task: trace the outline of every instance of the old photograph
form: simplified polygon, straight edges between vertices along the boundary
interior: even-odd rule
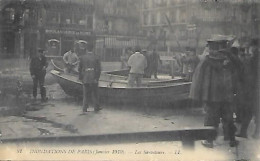
[[[153,161],[157,160],[198,161],[260,160],[260,119],[260,65],[259,48],[260,28],[259,24],[260,12],[260,0],[0,0],[0,160],[57,160],[61,161],[96,160],[131,160]]]

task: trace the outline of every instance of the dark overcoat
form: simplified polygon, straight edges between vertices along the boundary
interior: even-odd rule
[[[99,79],[101,72],[101,64],[100,60],[97,55],[96,56],[93,52],[89,52],[89,53],[84,55],[80,57],[79,65],[78,69],[79,73],[79,79],[82,80],[83,83],[96,83]]]
[[[192,80],[192,83],[190,93],[190,98],[197,101],[202,102],[232,102],[234,97],[234,95],[232,77],[231,63],[225,64],[224,61],[226,59],[215,59],[208,56],[206,56],[206,58],[200,62],[195,70]]]
[[[42,55],[43,56],[36,57],[38,56],[33,57],[30,62],[30,73],[31,75],[40,76],[45,76],[46,72],[46,68],[48,67],[48,63],[46,57]]]

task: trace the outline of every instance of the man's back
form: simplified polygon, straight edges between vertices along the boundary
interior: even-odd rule
[[[131,67],[130,72],[130,73],[143,74],[144,74],[144,70],[147,66],[147,61],[145,57],[146,56],[144,56],[138,52],[134,53],[136,54],[131,55],[128,61],[128,65]]]
[[[84,78],[84,74],[91,73],[91,70],[94,74],[94,78],[93,78],[96,82],[99,79],[101,71],[101,66],[100,61],[97,56],[93,53],[89,53],[85,55],[84,55],[80,58],[79,69],[79,73],[81,78]],[[93,80],[87,80],[91,82]]]

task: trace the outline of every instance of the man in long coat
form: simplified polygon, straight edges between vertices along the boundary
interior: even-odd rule
[[[231,54],[227,51],[228,41],[226,40],[208,40],[209,48],[209,55],[203,60],[199,64],[194,73],[192,83],[190,94],[190,97],[194,100],[198,101],[205,104],[206,109],[206,116],[204,122],[204,126],[212,126],[217,130],[218,126],[220,122],[220,118],[222,119],[224,134],[224,139],[230,139],[230,146],[232,147],[237,145],[237,141],[235,139],[235,131],[236,129],[233,122],[233,113],[231,104],[232,104],[234,96],[232,74],[232,60],[230,56]],[[213,140],[207,140],[202,142],[202,144],[208,147],[213,147]]]

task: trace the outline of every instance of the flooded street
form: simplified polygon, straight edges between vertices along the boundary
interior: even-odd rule
[[[0,117],[0,127],[2,134],[1,140],[7,145],[13,146],[7,142],[13,139],[20,141],[28,139],[32,140],[25,144],[20,144],[20,146],[33,146],[35,145],[43,147],[51,144],[53,146],[61,149],[63,142],[45,143],[44,138],[49,137],[53,137],[57,138],[64,137],[83,137],[87,135],[98,135],[122,133],[131,133],[153,131],[163,131],[187,128],[198,128],[203,127],[204,112],[202,108],[172,107],[145,107],[125,105],[101,105],[104,109],[98,113],[94,112],[94,108],[90,108],[90,113],[82,114],[81,102],[73,98],[66,95],[60,88],[58,84],[47,85],[48,91],[53,90],[50,93],[50,99],[48,103],[31,102],[26,105],[26,109],[22,115],[10,116],[4,116]],[[240,142],[238,149],[229,147],[227,142],[223,140],[222,128],[220,128],[218,139],[216,140],[214,149],[208,149],[202,146],[199,141],[195,141],[195,150],[192,154],[206,153],[219,154],[220,159],[227,158],[231,159],[257,156],[258,152],[256,150],[259,146],[258,142],[251,138],[247,139],[237,138]],[[103,145],[108,148],[115,147],[126,149],[131,148],[142,150],[145,146],[148,151],[154,146],[162,147],[162,151],[166,152],[165,147],[171,147],[169,154],[175,153],[174,149],[181,149],[181,153],[186,153],[182,148],[181,143],[177,141],[155,142],[142,143],[142,140],[137,140],[133,143],[126,143],[122,144],[120,140],[116,141],[111,145]],[[89,144],[87,140],[86,142],[79,142],[70,146],[72,148],[82,149],[89,148]],[[251,136],[255,124],[252,122],[249,129],[249,136]],[[91,145],[95,150],[100,145]],[[130,150],[125,150],[126,152],[135,153]],[[68,144],[74,141],[69,139]]]
[[[66,95],[59,85],[55,81],[51,75],[47,74],[46,79],[46,83],[47,95],[50,100],[46,103],[41,103],[39,97],[37,101],[33,103],[30,92],[24,93],[21,97],[22,102],[17,102],[15,96],[9,94],[5,97],[1,96],[2,101],[0,106],[1,112],[0,123],[1,139],[7,147],[14,145],[10,142],[19,142],[23,140],[28,140],[28,142],[20,145],[26,147],[35,145],[42,147],[50,145],[61,149],[64,142],[59,141],[47,144],[45,138],[52,138],[56,139],[64,137],[68,138],[68,144],[70,144],[78,139],[91,135],[97,136],[100,135],[124,133],[125,134],[131,133],[168,131],[180,129],[199,128],[203,127],[204,113],[203,108],[192,107],[188,104],[184,105],[178,104],[170,106],[141,106],[122,104],[102,104],[103,110],[97,113],[91,108],[86,114],[82,114],[82,101]],[[238,148],[230,148],[227,141],[223,141],[223,134],[221,126],[219,129],[219,135],[215,143],[215,149],[207,149],[200,144],[200,140],[195,142],[195,150],[193,153],[194,156],[202,152],[214,155],[221,154],[221,159],[226,158],[232,159],[239,158],[257,157],[258,152],[255,150],[259,148],[259,141],[254,140],[251,136],[254,128],[254,124],[252,120],[249,129],[249,139],[244,139],[238,138],[240,144]],[[115,146],[119,148],[123,146],[123,149],[132,148],[143,151],[143,149],[152,150],[156,145],[159,152],[160,147],[172,147],[168,149],[181,149],[182,145],[180,141],[165,141],[161,142],[151,141],[147,143],[143,143],[143,139],[134,138],[134,141],[122,144],[120,139],[113,141],[113,145],[107,144],[103,145],[109,148]],[[24,88],[30,90],[31,84],[31,80],[26,70],[21,70],[24,82]],[[89,147],[90,142],[86,141],[82,142],[80,141],[75,144],[69,146],[72,148],[84,149]],[[102,66],[110,70],[120,68],[119,62],[115,67],[115,63],[108,63]],[[134,154],[135,151],[130,150],[126,153]],[[170,150],[169,154],[177,153],[173,150]],[[98,145],[91,145],[95,150]],[[162,151],[168,151],[163,148]]]
[[[14,122],[16,130],[21,130],[21,132],[13,133],[9,127],[2,131],[2,137],[22,137],[46,135],[64,135],[68,134],[75,135],[87,134],[110,133],[124,132],[145,131],[152,131],[169,130],[173,128],[178,128],[196,126],[202,126],[203,119],[201,114],[201,109],[195,109],[192,111],[186,108],[182,109],[175,107],[176,109],[168,107],[145,107],[130,105],[108,105],[102,104],[103,110],[97,113],[95,113],[93,108],[90,108],[90,112],[86,114],[82,114],[81,100],[79,101],[74,98],[67,96],[57,84],[47,86],[50,99],[48,103],[32,102],[27,103],[24,113],[20,116],[2,117],[1,122],[0,129],[10,126],[10,122]],[[17,125],[17,122],[23,122],[25,125]],[[22,131],[30,131],[30,134],[26,133]],[[189,120],[184,118],[189,116]],[[196,114],[196,117],[191,115]],[[119,119],[121,124],[118,124]],[[34,130],[27,130],[30,128]],[[16,135],[20,133],[20,136]]]

